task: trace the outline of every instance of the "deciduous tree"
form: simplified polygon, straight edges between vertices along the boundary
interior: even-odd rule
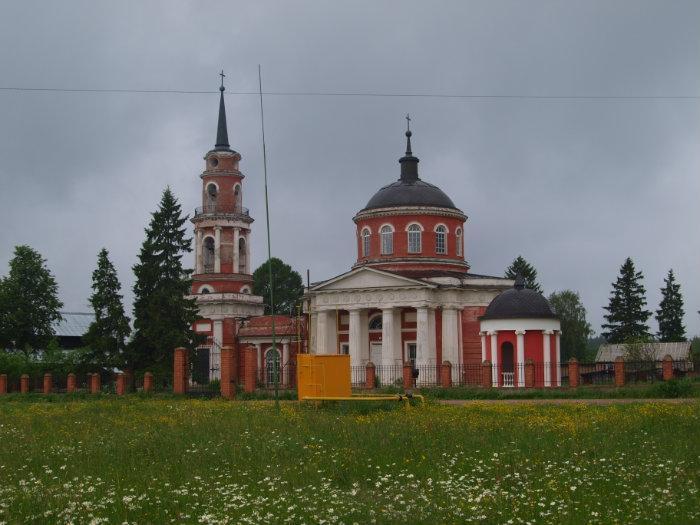
[[[560,292],[553,292],[549,297],[549,301],[560,319],[561,325],[561,358],[564,362],[573,357],[582,360],[588,359],[588,338],[594,333],[586,318],[586,310],[577,291],[564,290]]]
[[[300,304],[304,291],[301,275],[281,260],[273,257],[271,260],[274,285],[273,291],[274,293],[275,313],[293,314],[297,305]],[[269,262],[265,262],[257,268],[253,274],[253,293],[264,297],[265,305],[265,314],[271,314],[269,302],[270,297],[269,268]]]

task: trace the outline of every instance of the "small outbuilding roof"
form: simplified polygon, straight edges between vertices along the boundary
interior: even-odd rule
[[[648,355],[653,355],[656,360],[662,360],[666,355],[670,355],[674,360],[679,361],[690,359],[691,346],[691,342],[671,342],[667,343],[659,342],[653,342],[651,343],[640,343],[648,346],[648,352],[644,353]],[[625,358],[628,353],[628,345],[624,344],[604,344],[599,347],[596,356],[596,362],[609,362],[614,361],[619,357]]]
[[[60,337],[81,337],[85,335],[95,318],[93,313],[69,312],[61,312],[62,319],[54,323],[53,327],[55,336]]]
[[[254,317],[246,321],[244,325],[240,328],[238,333],[242,337],[270,337],[272,334],[272,316],[266,315]],[[278,315],[274,316],[276,336],[293,336],[299,333],[304,333],[304,325],[295,318],[289,316]]]

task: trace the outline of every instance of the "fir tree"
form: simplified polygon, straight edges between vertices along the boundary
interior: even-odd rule
[[[122,302],[121,287],[116,271],[108,256],[108,251],[104,248],[98,253],[98,264],[92,275],[92,285],[93,293],[89,299],[96,318],[90,326],[84,339],[88,347],[87,356],[90,361],[105,366],[115,366],[121,363],[125,347],[125,342],[130,333],[129,321],[125,314]]]
[[[197,307],[194,299],[187,298],[191,288],[190,270],[185,270],[182,265],[183,253],[191,252],[191,239],[187,237],[185,225],[187,217],[181,217],[181,207],[168,187],[163,193],[158,210],[153,213],[139,256],[139,261],[134,267],[136,281],[134,287],[134,335],[127,350],[127,365],[139,369],[150,368],[154,370],[167,372],[171,369],[173,349],[182,346],[192,348],[198,339],[192,328],[197,316]]]
[[[659,328],[657,335],[661,342],[681,342],[686,340],[685,328],[683,324],[683,318],[684,314],[683,305],[683,299],[680,290],[680,284],[676,283],[674,274],[672,269],[670,269],[667,277],[664,281],[665,285],[661,290],[662,294],[662,299],[660,303],[659,308],[656,312],[656,318]]]
[[[544,293],[540,285],[537,281],[537,270],[521,256],[519,255],[505,271],[505,277],[509,279],[514,279],[520,274],[525,280],[525,284],[526,288],[534,290],[540,293]]]
[[[45,348],[53,337],[53,324],[61,318],[60,310],[64,304],[58,299],[58,285],[40,254],[28,246],[22,245],[15,248],[14,256],[10,262],[9,274],[0,281],[0,347],[21,351],[28,356],[37,350]]]
[[[647,340],[650,336],[647,321],[652,314],[646,308],[645,288],[642,283],[643,276],[641,271],[636,271],[632,259],[628,257],[620,269],[620,275],[613,286],[608,306],[603,308],[609,312],[605,317],[606,323],[602,325],[603,335],[609,343],[623,343],[633,340]]]

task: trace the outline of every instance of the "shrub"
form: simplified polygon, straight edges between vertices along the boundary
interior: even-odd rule
[[[651,392],[655,397],[666,398],[673,398],[690,397],[693,389],[692,382],[688,379],[673,379],[655,384],[651,388]]]

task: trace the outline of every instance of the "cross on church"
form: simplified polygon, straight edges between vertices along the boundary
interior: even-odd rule
[[[410,118],[410,114],[408,114],[406,115],[407,125],[407,131],[410,131],[410,123],[411,119]]]
[[[221,73],[218,75],[221,76],[221,88],[225,87],[224,86],[224,79],[225,75],[223,69],[222,69]]]

